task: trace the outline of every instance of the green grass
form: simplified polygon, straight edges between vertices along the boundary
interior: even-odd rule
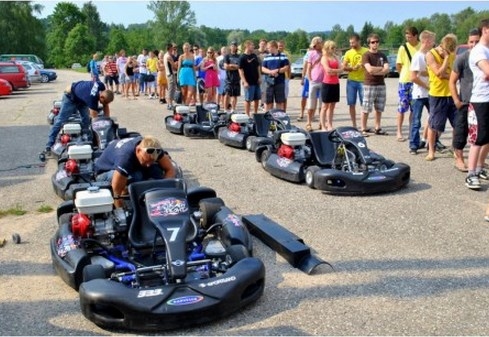
[[[53,209],[51,206],[47,205],[41,205],[38,209],[37,211],[41,213],[48,213],[54,210]]]
[[[0,210],[0,218],[8,215],[21,216],[27,213],[28,212],[21,207],[23,206],[17,205],[16,206],[6,210]]]

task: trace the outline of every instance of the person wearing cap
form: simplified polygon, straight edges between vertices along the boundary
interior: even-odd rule
[[[175,169],[167,152],[163,150],[159,141],[153,136],[138,137],[121,139],[122,140],[113,140],[102,153],[100,157],[95,161],[94,168],[97,177],[96,181],[110,181],[112,188],[116,207],[122,207],[123,203],[121,196],[126,194],[127,185],[133,182],[142,181],[153,179],[173,178],[177,175]]]
[[[226,79],[225,90],[226,96],[225,103],[225,107],[228,111],[230,107],[232,112],[236,111],[237,99],[240,95],[240,90],[241,88],[240,83],[239,66],[240,60],[240,56],[238,52],[238,44],[236,41],[232,41],[230,48],[230,53],[225,56],[224,61],[224,67],[227,73]]]

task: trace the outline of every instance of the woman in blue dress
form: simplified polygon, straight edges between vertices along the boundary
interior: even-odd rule
[[[195,90],[196,85],[196,81],[194,63],[194,55],[190,52],[191,48],[189,43],[185,43],[183,46],[183,54],[179,57],[178,66],[178,78],[179,84],[181,88],[182,97],[182,101],[185,105],[189,105],[192,96]]]

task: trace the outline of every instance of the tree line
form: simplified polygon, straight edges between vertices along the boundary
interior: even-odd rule
[[[128,55],[139,54],[143,48],[164,50],[167,43],[173,42],[180,46],[185,42],[205,47],[211,46],[217,49],[229,45],[231,41],[243,42],[248,39],[257,42],[263,38],[269,40],[284,40],[288,51],[294,55],[299,55],[307,48],[312,37],[319,36],[326,40],[334,40],[340,49],[347,49],[349,45],[349,38],[354,31],[353,24],[344,28],[339,24],[335,24],[330,31],[312,32],[297,30],[293,32],[238,29],[233,30],[207,27],[202,25],[197,28],[195,15],[188,1],[151,1],[146,5],[154,15],[153,19],[143,23],[125,26],[121,24],[108,24],[101,21],[96,5],[90,1],[83,4],[81,8],[70,2],[59,2],[51,15],[44,19],[37,18],[35,14],[41,14],[44,6],[28,1],[0,1],[0,53],[32,53],[42,58],[48,66],[59,68],[68,67],[73,63],[86,64],[95,51],[101,54],[114,54],[123,48]],[[406,26],[415,26],[420,32],[426,28],[436,33],[438,40],[448,33],[455,33],[461,44],[465,42],[470,29],[478,26],[480,20],[489,17],[489,11],[475,11],[470,6],[458,13],[452,15],[437,13],[427,17],[405,20],[400,25],[388,20],[383,27],[374,26],[367,20],[359,33],[364,44],[369,33],[376,33],[380,36],[383,48],[395,50],[405,42],[404,31]]]

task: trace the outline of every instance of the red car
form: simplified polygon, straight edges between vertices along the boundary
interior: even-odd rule
[[[8,81],[3,79],[0,79],[0,96],[10,95],[12,92],[12,87]]]
[[[27,74],[23,66],[14,62],[0,62],[0,79],[3,79],[9,82],[13,90],[17,90],[20,88],[27,88],[31,85],[29,84]]]

